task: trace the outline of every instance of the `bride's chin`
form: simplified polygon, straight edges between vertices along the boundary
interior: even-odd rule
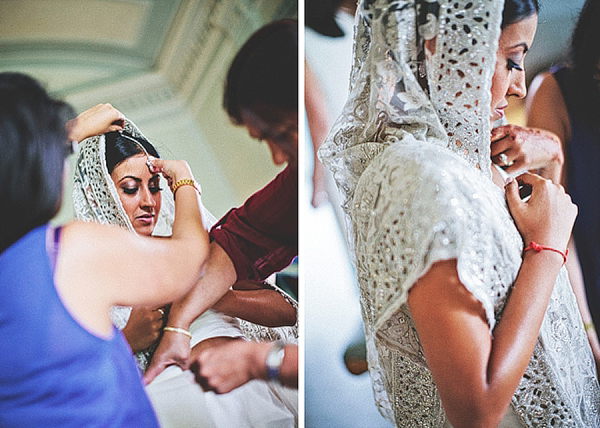
[[[134,229],[138,235],[145,236],[151,236],[154,228],[154,224],[150,225],[136,226],[134,226]]]

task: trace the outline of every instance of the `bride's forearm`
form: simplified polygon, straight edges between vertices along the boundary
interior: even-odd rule
[[[169,316],[169,325],[187,329],[194,320],[212,306],[226,294],[237,279],[237,275],[233,263],[225,251],[216,243],[216,242],[210,243],[210,254],[205,266],[204,274],[188,293],[182,298],[174,302],[171,308]]]
[[[561,255],[552,252],[547,251],[539,253],[526,252],[522,265],[500,320],[493,331],[492,347],[487,368],[487,383],[488,389],[492,396],[496,395],[496,391],[505,390],[506,402],[509,402],[530,360],[548,304],[562,261]]]
[[[416,326],[424,353],[448,417],[453,426],[497,426],[503,417],[531,357],[554,284],[562,262],[561,256],[551,252],[533,253],[527,251],[519,273],[500,319],[491,334],[481,302],[472,295],[459,280],[455,261],[438,262],[412,287],[408,297],[408,304]]]

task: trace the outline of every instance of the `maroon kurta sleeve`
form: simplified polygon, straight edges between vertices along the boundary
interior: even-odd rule
[[[251,196],[241,207],[232,209],[213,226],[210,233],[211,239],[217,242],[228,255],[234,264],[238,279],[263,280],[273,273],[281,270],[289,265],[298,252],[298,169],[288,166],[263,188]]]

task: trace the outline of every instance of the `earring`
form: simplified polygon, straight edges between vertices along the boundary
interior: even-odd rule
[[[425,78],[426,76],[426,68],[425,61],[418,61],[418,73],[420,78]]]

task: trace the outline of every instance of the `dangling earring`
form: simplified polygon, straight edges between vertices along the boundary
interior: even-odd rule
[[[418,73],[420,78],[422,79],[426,77],[426,66],[425,61],[418,61]]]

